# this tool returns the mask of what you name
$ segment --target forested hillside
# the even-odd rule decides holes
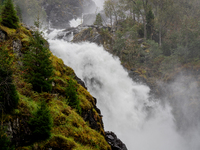
[[[131,69],[135,68],[136,69],[147,77],[152,77],[161,78],[164,80],[168,80],[173,73],[179,72],[185,69],[188,69],[195,72],[199,70],[200,42],[200,31],[199,20],[200,10],[199,12],[200,2],[197,0],[135,0],[107,0],[104,4],[104,11],[107,17],[110,18],[107,23],[111,28],[111,30],[102,30],[101,33],[105,38],[106,34],[108,38],[101,44],[107,45],[107,49],[114,54],[120,57],[122,63],[126,68]]]

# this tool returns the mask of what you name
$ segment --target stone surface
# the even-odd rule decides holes
[[[6,38],[6,33],[0,29],[0,42],[3,42]]]
[[[31,139],[31,131],[28,124],[28,117],[24,116],[22,117],[17,117],[11,120],[6,123],[4,123],[4,126],[7,127],[7,131],[6,132],[8,136],[11,140],[11,142],[17,146],[29,144],[27,143],[30,143]]]
[[[125,144],[119,139],[117,137],[115,133],[107,131],[106,133],[105,131],[105,136],[106,140],[110,146],[111,146],[112,150],[127,150],[127,148]]]
[[[22,44],[20,40],[14,40],[13,43],[13,51],[15,54],[17,58],[23,57],[22,56],[22,51],[21,53],[22,45]]]

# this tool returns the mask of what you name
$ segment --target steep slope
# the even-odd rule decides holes
[[[2,112],[1,121],[2,127],[6,128],[5,132],[17,149],[50,149],[48,148],[57,149],[71,149],[78,150],[82,149],[89,150],[96,149],[103,150],[107,150],[111,149],[105,139],[105,133],[103,127],[102,118],[100,114],[100,110],[96,107],[96,101],[85,88],[83,82],[78,78],[70,67],[65,66],[62,60],[51,54],[51,59],[53,66],[53,76],[51,77],[52,83],[52,93],[46,93],[44,92],[40,93],[34,92],[31,84],[26,81],[24,77],[24,73],[21,69],[23,65],[22,60],[25,52],[30,42],[30,37],[32,37],[32,31],[29,30],[22,26],[16,30],[5,27],[1,25],[0,28],[0,45],[6,45],[10,55],[13,59],[12,67],[14,72],[13,79],[20,99],[18,106],[12,113],[6,114]],[[44,141],[32,142],[33,132],[30,126],[30,118],[34,117],[34,113],[40,108],[41,101],[45,101],[50,112],[53,122],[50,139]],[[79,112],[68,105],[65,91],[69,84],[69,80],[72,80],[75,84],[77,96],[80,101],[81,112]],[[49,46],[46,42],[44,46]]]

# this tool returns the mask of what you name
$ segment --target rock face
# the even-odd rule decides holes
[[[0,42],[3,42],[6,38],[6,33],[0,29]]]
[[[91,11],[96,8],[96,7],[95,3],[91,0],[61,0],[57,1],[54,1],[50,2],[44,1],[43,6],[47,15],[47,19],[50,23],[50,26],[53,28],[62,29],[70,27],[69,21],[73,19],[73,18],[77,18],[82,16],[82,13],[87,13]]]
[[[21,51],[22,45],[22,44],[20,40],[16,40],[14,41],[13,42],[13,52],[15,53],[17,58],[20,58],[22,55]]]
[[[115,134],[116,133],[110,132],[106,132],[105,135],[106,140],[109,144],[110,145],[111,145],[112,150],[127,150],[126,145],[119,139],[117,137]]]
[[[32,133],[27,122],[29,121],[28,116],[21,116],[10,120],[10,121],[4,124],[3,126],[7,127],[7,133],[8,137],[10,137],[13,144],[14,142],[16,146],[25,145],[30,143],[31,139],[31,133]]]

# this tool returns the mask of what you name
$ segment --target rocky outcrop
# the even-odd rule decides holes
[[[17,58],[20,58],[22,55],[21,48],[22,50],[22,44],[20,40],[14,40],[13,43],[13,51],[16,55]]]
[[[6,38],[6,34],[7,36],[6,32],[5,32],[0,29],[0,42],[3,42]]]
[[[102,118],[101,112],[99,108],[98,109],[96,105],[97,103],[97,99],[93,97],[94,101],[94,103],[92,103],[93,107],[92,109],[86,110],[82,110],[82,111],[81,115],[85,122],[88,122],[90,127],[95,130],[100,132],[103,136],[104,135],[104,131],[102,130],[104,127],[103,123]],[[83,81],[75,75],[75,78],[74,78],[77,82],[78,83],[87,90],[87,87],[85,85],[84,81]]]
[[[93,25],[89,25],[91,26],[83,26],[85,29],[82,30],[74,36],[73,41],[74,43],[83,42],[81,41],[86,41],[95,43],[99,45],[104,45],[104,46],[113,42],[113,38],[111,37],[109,33],[111,30],[111,28],[109,27]]]
[[[119,139],[117,137],[115,134],[116,133],[110,132],[105,132],[105,136],[106,140],[109,144],[111,146],[112,150],[127,150],[127,148],[125,144]]]
[[[18,116],[5,123],[4,124],[4,125],[2,126],[7,127],[7,131],[6,131],[8,136],[11,140],[13,144],[17,146],[26,145],[30,143],[31,139],[31,133],[32,133],[29,127],[28,123],[29,117],[27,116]]]

